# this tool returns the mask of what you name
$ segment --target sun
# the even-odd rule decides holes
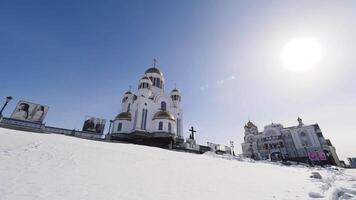
[[[305,38],[296,38],[289,41],[283,48],[281,53],[281,57],[283,65],[286,69],[299,72],[302,72],[310,70],[318,66],[322,58],[322,49],[319,43],[312,38],[303,37]]]

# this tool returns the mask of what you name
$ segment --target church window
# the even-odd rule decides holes
[[[163,122],[159,122],[158,129],[159,130],[163,130]]]
[[[171,133],[172,131],[172,127],[171,123],[168,123],[168,132]]]
[[[124,97],[122,101],[122,103],[126,102],[126,101],[128,98],[129,97]]]
[[[146,109],[142,109],[141,122],[141,129],[144,129],[144,110]]]
[[[162,111],[166,111],[166,102],[162,101],[161,104],[161,109]]]
[[[119,123],[118,126],[117,131],[120,132],[121,132],[122,128],[122,123]]]
[[[153,78],[153,86],[157,86],[156,85],[157,78]]]
[[[147,111],[148,113],[147,109],[142,109],[142,113],[141,124],[141,129],[146,130],[147,120]]]
[[[176,129],[177,135],[181,134],[180,133],[180,118],[177,118]]]
[[[144,119],[145,117],[144,122],[144,128],[146,131],[147,118],[147,114],[148,110],[147,109],[143,109],[145,110],[145,114]]]

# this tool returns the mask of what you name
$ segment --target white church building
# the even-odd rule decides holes
[[[132,91],[128,91],[123,95],[121,103],[121,110],[114,120],[110,136],[112,140],[117,140],[131,142],[133,143],[172,148],[172,145],[184,141],[183,134],[183,114],[181,106],[181,92],[176,88],[172,89],[169,93],[166,93],[165,86],[165,80],[162,72],[154,65],[154,67],[148,68],[138,82],[138,91],[136,95]]]

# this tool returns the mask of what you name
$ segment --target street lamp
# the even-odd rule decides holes
[[[110,120],[109,122],[109,126],[108,133],[106,134],[110,134],[111,127],[113,122],[113,120]]]
[[[2,113],[4,109],[7,105],[13,98],[11,96],[7,96],[9,97],[6,97],[6,101],[1,110],[0,111],[0,119],[4,118],[3,117]]]
[[[113,121],[114,120],[109,120],[109,127],[108,132],[105,136],[106,139],[109,140],[111,139],[111,133],[110,132]]]

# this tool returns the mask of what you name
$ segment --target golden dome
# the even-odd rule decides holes
[[[131,113],[129,112],[123,112],[119,114],[118,114],[115,119],[116,120],[126,120],[131,121]]]
[[[153,120],[158,119],[166,119],[170,120],[175,121],[175,119],[173,115],[167,111],[159,111],[153,116]]]

